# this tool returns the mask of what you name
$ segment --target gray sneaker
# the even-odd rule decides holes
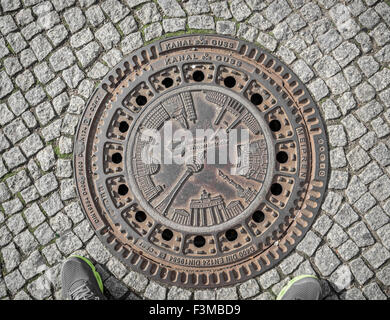
[[[294,278],[282,289],[277,298],[277,300],[318,300],[321,298],[322,292],[319,280],[315,277],[310,275],[303,275]]]
[[[106,298],[103,294],[103,284],[100,276],[91,262],[86,258],[79,256],[71,256],[64,264],[62,268],[62,293],[63,299],[70,300],[106,300]]]

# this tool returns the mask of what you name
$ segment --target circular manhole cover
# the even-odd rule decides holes
[[[328,165],[328,152],[325,130],[317,108],[304,85],[283,63],[263,50],[249,43],[217,35],[189,35],[158,41],[128,56],[107,75],[90,100],[80,122],[75,142],[75,173],[78,191],[85,213],[101,240],[125,265],[158,281],[185,287],[215,287],[237,283],[262,273],[275,265],[293,249],[308,230],[318,212],[327,183]]]

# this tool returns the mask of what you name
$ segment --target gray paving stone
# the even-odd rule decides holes
[[[27,289],[33,298],[40,300],[42,300],[50,296],[51,292],[51,288],[49,280],[44,276],[41,276],[35,280],[27,285]]]
[[[360,221],[348,229],[348,234],[355,243],[360,247],[366,247],[375,243],[375,241],[370,232],[364,223],[364,222]]]
[[[69,9],[64,12],[64,18],[70,31],[74,33],[81,29],[84,25],[85,21],[86,20],[84,15],[80,9],[76,7],[74,7]]]
[[[25,97],[30,105],[33,106],[35,106],[42,102],[43,100],[47,98],[46,94],[42,87],[40,85],[36,85],[36,86],[29,90],[25,95]]]
[[[276,0],[270,4],[264,12],[267,19],[273,23],[274,24],[275,24],[281,21],[285,18],[290,14],[292,10],[287,1],[283,0]]]
[[[248,41],[254,41],[256,38],[258,34],[258,30],[255,28],[248,25],[244,23],[241,23],[238,30],[237,35],[239,37],[244,39]]]
[[[302,241],[298,244],[297,249],[298,250],[309,256],[312,256],[318,247],[321,241],[321,240],[314,232],[310,231],[305,235],[305,236]]]
[[[50,39],[54,46],[58,46],[66,40],[64,39],[67,39],[69,33],[67,29],[66,29],[64,25],[60,24],[61,25],[58,25],[49,30],[47,33],[48,38]]]
[[[25,170],[22,170],[13,175],[6,179],[6,182],[9,189],[13,194],[15,194],[20,191],[27,187],[31,184],[31,180],[28,176]]]
[[[0,125],[3,126],[8,123],[14,119],[14,116],[12,112],[10,111],[5,103],[1,103],[3,104],[0,104]]]
[[[67,256],[79,249],[82,248],[83,244],[79,238],[71,231],[64,233],[56,240],[56,244],[60,252]]]
[[[66,47],[63,47],[53,53],[49,59],[50,64],[54,71],[60,71],[65,69],[69,67],[74,63],[76,59],[74,55],[70,49]]]
[[[380,288],[377,283],[373,282],[369,283],[371,284],[366,285],[363,289],[363,294],[370,300],[387,300],[387,298]]]
[[[28,229],[27,229],[15,236],[13,239],[14,242],[22,252],[26,255],[27,255],[33,251],[38,247],[38,243],[37,242]]]
[[[346,166],[347,165],[347,161],[345,155],[344,150],[342,147],[338,147],[338,148],[331,149],[329,153],[330,159],[330,163],[332,168],[341,168]]]
[[[344,42],[334,50],[333,50],[332,54],[333,56],[341,67],[345,67],[346,66],[353,60],[360,55],[360,51],[356,45],[350,42],[346,41],[347,42]]]
[[[324,114],[325,121],[326,120],[336,119],[338,118],[342,115],[341,114],[336,105],[331,99],[327,99],[321,104],[321,108]],[[321,79],[317,79],[323,82],[325,84]]]
[[[142,39],[141,34],[140,32],[134,32],[136,33],[132,33],[125,37],[121,42],[121,46],[123,54],[128,54],[141,47],[143,43]]]
[[[390,259],[390,253],[383,245],[379,243],[375,243],[371,248],[364,252],[363,251],[363,256],[369,264],[371,266],[376,269],[380,267],[382,265],[389,259]]]
[[[390,249],[390,225],[388,222],[387,224],[381,227],[380,229],[376,230],[376,232],[383,245],[388,249]]]
[[[41,245],[45,245],[47,244],[55,238],[55,234],[54,233],[46,221],[38,226],[34,232],[34,235],[35,237]]]
[[[188,24],[189,28],[194,29],[202,29],[213,30],[215,29],[215,25],[213,17],[208,15],[195,15],[197,16],[192,16],[188,17]]]
[[[322,34],[317,37],[318,44],[320,48],[323,52],[325,54],[329,54],[329,53],[340,45],[342,41],[342,38],[340,34],[336,30],[332,28],[333,29],[329,29],[326,33]],[[334,68],[336,67],[331,67]]]
[[[280,277],[276,269],[270,269],[272,270],[268,271],[257,278],[261,286],[264,290],[269,288],[280,281]]]
[[[376,202],[375,198],[369,193],[365,193],[354,205],[354,206],[359,212],[363,213],[367,213],[369,209],[371,209],[374,205],[375,207]]]
[[[344,290],[349,287],[350,287],[352,280],[352,274],[349,267],[346,265],[341,265],[331,276],[329,280],[330,283],[334,290],[339,293],[340,291]]]
[[[210,7],[213,13],[217,18],[225,19],[229,19],[233,16],[232,15],[229,9],[228,2],[226,1],[222,1],[218,2],[210,3]],[[256,13],[250,18],[249,23],[250,24],[256,27],[256,21],[267,21],[258,13]]]
[[[330,230],[326,236],[327,242],[331,248],[336,248],[340,246],[343,243],[348,240],[348,236],[347,235],[340,226],[336,223],[335,223]]]
[[[242,298],[245,299],[252,297],[256,295],[260,292],[260,288],[255,279],[250,279],[243,283],[238,287],[239,293]]]
[[[6,71],[8,75],[12,76],[16,74],[23,69],[17,57],[9,57],[5,59],[4,59],[3,63]]]
[[[0,74],[0,98],[2,98],[9,94],[13,89],[14,87],[10,79],[6,73],[5,71],[1,71]]]
[[[234,36],[236,33],[236,25],[234,22],[230,21],[217,21],[216,24],[216,32],[220,34]],[[164,29],[165,31],[165,26]]]
[[[158,0],[157,2],[162,11],[164,15],[165,16],[174,18],[177,17],[185,17],[186,15],[184,11],[176,0]]]
[[[14,243],[10,243],[10,244],[3,248],[1,250],[2,259],[6,270],[8,274],[9,273],[11,272],[17,267],[18,267],[21,260],[20,255],[17,249],[16,248]]]
[[[27,70],[16,76],[15,81],[17,86],[24,92],[31,88],[35,81],[33,76],[31,72],[28,70]]]
[[[384,175],[372,182],[369,187],[370,192],[377,200],[381,201],[385,200],[390,197],[390,179],[385,175]]]
[[[37,157],[37,159],[42,170],[46,172],[47,171],[55,165],[55,157],[53,149],[51,145],[50,145],[38,152]]]
[[[365,167],[365,169],[360,173],[359,177],[363,183],[367,184],[370,183],[381,176],[383,173],[383,172],[377,164],[377,163],[373,161]]]
[[[359,247],[351,240],[349,239],[341,245],[338,249],[338,254],[339,252],[340,257],[346,261],[348,261],[354,257],[359,253]]]
[[[11,15],[2,15],[0,21],[0,31],[3,35],[7,35],[10,31],[11,32],[18,29]]]
[[[366,193],[368,189],[367,188],[364,184],[357,176],[353,176],[346,190],[346,194],[348,199],[351,204],[355,203],[362,195]]]
[[[130,288],[136,292],[143,292],[147,286],[149,281],[148,280],[145,276],[139,273],[133,271],[129,271],[129,272],[123,279],[124,283],[130,287]]]
[[[19,270],[16,270],[11,273],[7,274],[4,278],[5,283],[8,289],[12,294],[16,294],[18,290],[19,290],[22,288],[26,281],[25,280],[22,276]]]
[[[31,279],[32,278],[42,272],[46,267],[45,262],[39,251],[34,251],[31,255],[20,264],[19,269],[23,277],[27,280]]]
[[[343,243],[348,240],[348,236],[347,235],[340,226],[339,224],[335,223],[332,227],[328,233],[326,238],[327,240],[327,242],[331,248],[336,248],[340,246]]]
[[[192,296],[192,292],[188,290],[174,286],[173,286],[169,288],[169,291],[167,297],[168,300],[190,300],[191,296]],[[229,289],[232,289],[230,288],[223,288],[222,287],[220,295],[221,296],[221,300],[225,300],[225,297],[230,300],[232,295]],[[231,288],[234,289],[235,292],[235,288]]]
[[[345,118],[341,120],[341,122],[344,126],[350,141],[353,141],[359,138],[367,132],[367,128],[360,122],[351,114],[344,117]],[[358,152],[361,149],[357,149]]]
[[[29,226],[31,226],[33,228],[37,227],[38,225],[44,221],[45,221],[45,216],[42,212],[37,204],[38,203],[33,203],[31,206],[24,210],[24,216]]]
[[[243,21],[244,20],[250,16],[251,12],[250,8],[248,7],[244,1],[240,0],[232,0],[234,1],[230,2],[230,8],[234,18],[239,22]]]
[[[331,274],[340,264],[340,261],[330,248],[325,245],[318,249],[314,258],[314,262],[317,267],[323,276],[327,276]]]
[[[342,71],[334,76],[326,80],[326,83],[333,95],[339,95],[345,92],[350,89],[350,88],[342,73]]]
[[[304,258],[300,255],[298,253],[294,253],[290,255],[281,262],[279,266],[281,270],[284,274],[288,275],[294,271],[303,260]]]
[[[148,299],[159,300],[164,300],[166,296],[166,293],[167,289],[153,281],[150,281],[144,293],[144,297]]]
[[[96,27],[101,24],[104,20],[104,16],[103,12],[100,7],[101,6],[96,5],[94,5],[92,6],[86,10],[85,14],[88,21],[92,26]]]
[[[366,82],[363,82],[355,88],[354,92],[356,97],[357,97],[358,101],[362,102],[362,103],[371,101],[375,96],[375,89],[370,85]]]
[[[388,265],[377,271],[376,276],[379,281],[384,285],[386,286],[390,286],[390,265]]]
[[[0,229],[0,245],[1,247],[5,246],[9,243],[11,242],[12,238],[12,234],[11,234],[6,226],[2,226]]]
[[[47,246],[42,249],[42,253],[50,265],[53,265],[63,260],[63,257],[59,250],[58,250],[56,245],[54,243]]]
[[[332,191],[328,191],[328,193],[322,205],[322,209],[332,215],[336,214],[339,207],[343,199],[343,196],[339,194]]]
[[[374,9],[371,8],[367,10],[359,16],[359,22],[365,27],[369,29],[372,29],[380,20],[380,18]]]
[[[110,20],[116,23],[118,22],[127,15],[130,11],[127,7],[123,5],[120,1],[116,0],[107,0],[103,2],[101,6],[104,12],[109,16]]]
[[[382,138],[390,134],[390,126],[380,117],[377,118],[371,121],[371,125],[373,128],[373,129],[378,137],[378,138]]]
[[[103,45],[104,49],[108,50],[110,49],[120,41],[120,36],[118,32],[112,23],[106,23],[95,32],[95,36],[99,42]]]
[[[55,116],[55,114],[50,102],[46,101],[37,106],[35,109],[35,113],[39,122],[43,126],[49,123]]]
[[[40,34],[39,34],[29,42],[30,45],[35,55],[39,61],[41,61],[45,58],[46,58],[48,54],[53,50],[52,46],[49,42],[45,37],[44,35]]]
[[[35,185],[41,196],[45,196],[46,195],[50,192],[54,190],[58,187],[58,183],[53,173],[47,173],[36,181],[35,184]]]
[[[145,41],[149,41],[155,38],[157,38],[161,36],[163,32],[163,29],[160,23],[159,22],[155,22],[157,23],[154,23],[144,29],[144,33]]]
[[[104,264],[105,263],[110,259],[111,255],[108,251],[102,244],[99,239],[96,236],[87,244],[86,249],[87,251],[96,262]]]
[[[114,299],[118,300],[122,298],[128,291],[128,289],[122,282],[115,278],[116,277],[110,276],[104,283],[104,285],[105,287]]]
[[[326,56],[322,57],[319,61],[314,64],[314,67],[320,77],[327,78],[329,78],[333,76],[341,70],[340,67],[334,59],[330,56],[326,55]]]
[[[368,212],[369,213],[365,215],[365,218],[367,222],[371,229],[375,231],[383,226],[388,223],[390,219],[379,205],[377,205]]]
[[[355,86],[362,82],[362,77],[361,73],[358,69],[358,68],[353,65],[349,65],[349,66],[343,69],[343,72],[345,77],[347,81],[350,86]]]
[[[3,153],[3,159],[5,163],[10,170],[17,167],[22,164],[26,162],[26,159],[21,152],[19,147],[14,147]]]
[[[331,172],[330,178],[328,183],[328,187],[331,189],[338,189],[338,190],[346,188],[348,183],[348,176],[349,178],[348,172],[345,171],[333,170]]]

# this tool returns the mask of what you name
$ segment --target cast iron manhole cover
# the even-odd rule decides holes
[[[75,143],[75,173],[78,191],[84,211],[102,242],[127,266],[156,280],[174,285],[189,287],[217,287],[241,282],[262,273],[281,261],[298,243],[308,230],[319,210],[327,183],[328,165],[328,152],[325,131],[319,112],[307,89],[288,67],[265,51],[247,42],[215,35],[190,35],[162,40],[140,49],[126,58],[107,75],[90,100],[80,122]],[[199,156],[210,151],[211,140],[199,140],[195,133],[207,129],[214,133],[215,164]],[[192,145],[169,137],[169,127],[173,133],[181,131],[195,135]],[[234,150],[228,160],[215,151],[227,146]],[[164,152],[171,147],[173,154],[186,160],[169,162]],[[159,160],[157,136],[146,135],[147,129],[160,137],[163,142]],[[218,132],[225,132],[227,138],[216,137]],[[230,135],[235,129],[236,139]]]

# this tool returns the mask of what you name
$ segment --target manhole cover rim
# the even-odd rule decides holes
[[[293,72],[290,68],[267,51],[243,40],[239,40],[231,37],[221,36],[213,34],[208,35],[188,34],[188,35],[166,38],[150,44],[148,46],[141,48],[130,54],[115,66],[112,71],[105,76],[100,85],[94,92],[88,102],[81,119],[85,117],[88,107],[93,101],[103,83],[107,83],[110,76],[115,75],[115,71],[118,67],[123,66],[124,61],[131,61],[129,57],[141,56],[142,51],[148,50],[157,44],[161,47],[161,42],[166,41],[173,41],[176,39],[184,39],[194,37],[201,39],[215,38],[224,41],[232,40],[239,43],[237,49],[244,44],[249,48],[247,52],[253,49],[266,54],[268,58],[272,58],[288,72],[294,80],[298,82],[299,86],[305,88],[305,95],[314,106],[314,116],[320,119],[318,125],[323,133],[322,137],[325,142],[322,147],[325,158],[321,163],[325,166],[324,170],[325,172],[323,182],[323,186],[315,189],[321,193],[320,201],[311,218],[305,217],[307,226],[300,236],[296,235],[294,236],[296,243],[291,246],[287,246],[287,251],[283,252],[279,251],[279,256],[274,262],[279,262],[292,251],[303,237],[313,222],[323,201],[328,179],[329,163],[327,138],[323,120],[314,99],[311,96],[307,88]],[[250,275],[243,272],[236,279],[232,278],[216,283],[202,283],[199,281],[192,283],[189,281],[182,283],[176,279],[173,281],[167,277],[163,277],[157,272],[154,274],[147,274],[148,277],[163,283],[185,287],[210,288],[230,285],[241,282],[253,277],[257,274],[255,270],[251,270]],[[81,199],[81,192],[79,188],[77,166],[76,167],[77,153],[84,148],[78,141],[82,121],[80,121],[77,128],[74,148],[74,175],[77,186],[76,190]],[[116,244],[105,235],[100,232],[96,232],[101,241],[108,247],[112,247],[110,251],[126,265],[129,266],[128,260],[123,257],[121,253],[113,249]],[[145,270],[143,270],[142,263],[130,264],[130,268],[145,274]],[[165,271],[164,273],[170,274],[169,263],[165,267],[161,266],[159,260],[154,262]],[[266,272],[269,268],[274,267],[274,263],[269,264],[271,265],[264,264],[261,269],[261,273]],[[82,209],[94,229],[96,230],[95,226],[88,214],[87,214],[82,201]],[[180,273],[186,272],[185,268],[181,271],[176,271]],[[143,252],[136,253],[142,257]],[[240,260],[238,264],[242,264],[244,260]],[[317,151],[315,157],[319,157]],[[147,257],[152,261],[153,257]],[[187,272],[192,273],[191,268]],[[239,55],[238,51],[233,53]],[[209,270],[203,270],[205,273]]]

